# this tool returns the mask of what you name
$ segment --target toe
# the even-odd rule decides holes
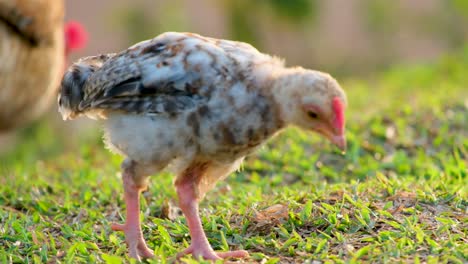
[[[177,254],[176,259],[180,259],[182,257],[186,255],[191,254],[195,259],[202,258],[206,260],[215,260],[231,258],[244,258],[249,257],[249,253],[247,251],[243,250],[232,251],[224,252],[217,252],[213,251],[211,247],[203,247],[199,245],[196,246],[192,245],[186,249],[182,251]]]
[[[192,246],[189,246],[189,247],[178,253],[177,252],[176,259],[178,259],[179,261],[180,258],[186,256],[184,255],[192,254],[193,251]]]
[[[193,258],[198,259],[212,260],[216,260],[221,259],[211,248],[201,248],[195,247],[192,245],[177,254],[176,259],[180,259],[180,258],[185,256],[191,254]]]
[[[138,246],[138,252],[141,257],[146,258],[153,258],[154,256],[154,255],[153,251],[146,246],[146,244],[142,244],[141,242]]]
[[[225,259],[226,258],[245,258],[249,256],[249,254],[247,251],[243,250],[236,250],[238,251],[234,251],[222,252],[216,253],[218,257]]]
[[[212,260],[218,260],[223,258],[219,257],[214,251],[212,252],[207,252],[200,254],[192,254],[193,257],[197,259]]]
[[[125,225],[123,224],[114,223],[112,224],[111,225],[111,229],[115,231],[125,231]]]
[[[137,229],[133,229],[129,228],[126,224],[111,223],[111,229],[115,231],[121,231],[125,233],[125,240],[128,247],[128,253],[130,257],[138,260],[139,261],[143,258],[154,258],[154,252],[148,248],[141,234],[141,230]]]
[[[141,259],[138,253],[138,251],[136,247],[134,246],[129,246],[128,249],[128,254],[130,258],[133,258],[137,260],[137,261],[141,261]]]

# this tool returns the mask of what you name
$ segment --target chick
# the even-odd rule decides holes
[[[233,257],[240,258],[248,256],[246,251],[215,252],[210,245],[203,230],[198,210],[198,204],[208,190],[238,168],[245,157],[289,125],[317,132],[330,140],[340,148],[345,150],[345,110],[348,100],[336,80],[328,74],[296,67],[287,69],[280,59],[261,53],[249,44],[205,37],[196,34],[169,32],[139,43],[120,53],[83,58],[70,67],[64,76],[58,100],[59,110],[64,119],[72,119],[82,115],[101,120],[104,126],[106,144],[111,150],[124,156],[125,160],[122,164],[122,173],[126,211],[126,224],[113,224],[111,228],[124,232],[131,257],[139,259],[153,256],[153,252],[147,247],[142,235],[139,216],[139,193],[146,188],[148,176],[169,168],[175,175],[175,184],[181,209],[186,218],[191,237],[191,245],[178,256],[189,254],[211,260]]]

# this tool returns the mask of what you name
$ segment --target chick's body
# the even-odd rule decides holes
[[[142,72],[148,71],[140,81],[147,84],[142,90],[154,88],[168,91],[161,91],[162,99],[142,99],[138,101],[109,103],[109,108],[121,109],[125,107],[136,114],[107,112],[105,124],[109,146],[131,159],[147,165],[153,165],[159,169],[171,163],[171,169],[177,175],[193,164],[209,163],[213,166],[225,166],[243,157],[278,130],[282,124],[272,97],[267,95],[268,89],[257,89],[248,86],[263,85],[254,79],[256,64],[275,59],[258,54],[228,53],[226,49],[232,48],[235,43],[227,42],[217,46],[210,39],[200,38],[188,38],[178,42],[171,39],[179,35],[168,35],[134,47],[135,51],[130,51],[129,57],[160,43],[167,43],[164,51],[157,57],[148,56],[148,60],[143,60]],[[106,70],[106,65],[113,65],[112,58],[99,70]],[[236,63],[245,63],[245,67],[235,67]],[[141,116],[141,112],[148,113]]]
[[[335,81],[328,74],[296,68],[285,68],[282,62],[276,58],[259,52],[250,45],[238,42],[208,38],[189,33],[165,33],[153,39],[139,43],[120,53],[84,58],[73,65],[64,76],[59,101],[59,109],[65,119],[83,115],[103,120],[107,147],[127,157],[122,166],[127,212],[127,223],[123,225],[113,225],[113,229],[124,231],[131,256],[136,258],[153,256],[142,238],[137,211],[139,205],[137,195],[146,185],[146,177],[169,166],[176,175],[175,183],[181,208],[186,217],[192,239],[192,245],[182,253],[210,259],[247,256],[245,251],[214,253],[202,229],[198,211],[198,202],[215,183],[239,167],[243,158],[288,124],[293,124],[318,131],[330,138],[344,139],[343,107],[347,103],[344,93]],[[315,120],[308,116],[311,108],[322,119]]]
[[[236,167],[231,164],[242,158],[280,129],[283,125],[266,79],[262,79],[262,71],[281,66],[282,62],[274,58],[260,53],[249,45],[225,40],[218,40],[192,35],[169,33],[148,41],[138,44],[119,54],[106,58],[103,64],[90,76],[85,85],[85,96],[79,107],[83,113],[95,118],[104,117],[107,145],[113,150],[137,162],[140,167],[155,170],[144,174],[157,172],[170,164],[170,169],[177,175],[193,164],[209,164],[213,166],[231,167],[225,173],[231,172]],[[215,175],[220,178],[227,175]],[[212,180],[204,182],[216,183]]]
[[[63,23],[64,10],[63,1],[53,0],[39,0],[33,1],[19,0],[11,1],[1,0],[0,5],[0,104],[0,132],[13,128],[33,119],[43,112],[56,94],[59,84],[64,65],[64,46]]]

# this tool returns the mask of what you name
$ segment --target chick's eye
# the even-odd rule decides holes
[[[308,111],[307,113],[309,117],[313,119],[317,119],[318,118],[318,114],[317,113],[312,111]]]

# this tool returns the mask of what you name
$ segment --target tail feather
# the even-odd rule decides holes
[[[83,100],[85,92],[84,89],[87,81],[106,61],[115,54],[107,54],[105,55],[92,56],[83,58],[69,67],[65,73],[61,83],[60,91],[58,99],[59,107],[59,111],[61,112],[64,119],[68,119],[77,116],[81,113],[79,107],[80,104]]]

